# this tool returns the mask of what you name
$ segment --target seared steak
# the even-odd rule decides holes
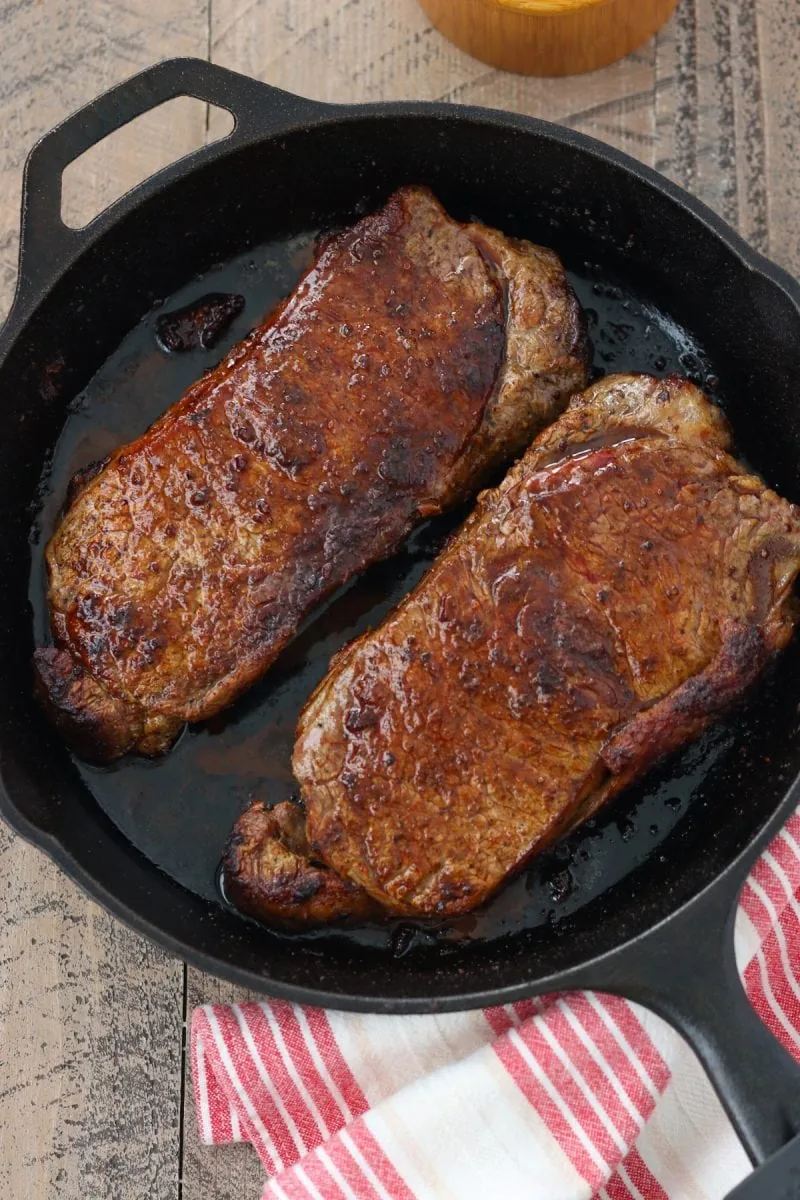
[[[482,495],[475,512],[419,585],[382,625],[340,652],[300,719],[293,761],[306,815],[306,837],[315,861],[393,914],[448,917],[477,907],[536,854],[597,810],[660,758],[695,737],[746,691],[770,657],[790,640],[798,616],[791,590],[800,566],[800,514],[730,456],[726,420],[695,386],[679,378],[620,377],[606,379],[572,400],[565,414],[543,434],[498,488]],[[267,910],[245,874],[254,861],[277,882],[280,835],[273,827],[256,846],[231,845],[226,873],[244,910],[289,924],[306,920],[293,891],[301,881],[330,891],[330,884],[308,880],[309,860],[295,862],[291,888],[272,887]]]
[[[485,228],[453,222],[426,189],[398,191],[384,209],[328,240],[291,297],[137,441],[115,452],[94,477],[84,477],[46,553],[54,647],[37,651],[39,690],[66,739],[90,758],[111,759],[133,749],[152,755],[166,749],[185,722],[206,719],[234,700],[268,668],[313,605],[370,563],[393,552],[418,521],[469,496],[489,470],[518,453],[586,381],[587,345],[581,313],[556,255]]]

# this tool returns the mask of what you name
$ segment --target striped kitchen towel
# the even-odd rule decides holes
[[[692,1051],[667,1025],[643,1009],[616,997],[586,993],[553,995],[501,1008],[442,1016],[390,1017],[327,1012],[276,1001],[199,1007],[192,1015],[192,1060],[196,1109],[201,1139],[208,1144],[251,1141],[268,1172],[262,1200],[591,1200],[719,1200],[749,1172],[748,1160]],[[737,955],[750,999],[771,1030],[800,1061],[800,810],[761,858],[744,890],[737,921]]]

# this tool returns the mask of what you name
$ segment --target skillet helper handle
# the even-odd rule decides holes
[[[289,129],[301,123],[306,113],[325,107],[200,59],[182,58],[163,61],[126,80],[73,114],[38,141],[28,156],[23,175],[19,286],[14,308],[46,287],[57,271],[79,255],[96,235],[98,225],[113,213],[116,219],[130,197],[136,201],[161,189],[177,170],[184,170],[188,161],[197,162],[216,156],[260,133]],[[62,177],[64,169],[84,152],[137,117],[181,95],[194,97],[229,111],[236,121],[231,133],[156,173],[112,204],[82,230],[66,227],[61,217]]]
[[[647,1007],[669,1022],[691,1044],[707,1071],[725,1109],[755,1166],[764,1163],[800,1134],[800,1067],[769,1031],[748,1000],[734,958],[734,929],[737,901],[746,874],[739,868],[727,874],[686,908],[641,939],[622,955],[607,982],[610,989]],[[796,1161],[800,1168],[800,1143],[795,1143]]]

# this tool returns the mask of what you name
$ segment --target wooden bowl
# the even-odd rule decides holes
[[[475,57],[499,68],[520,73],[551,76],[581,73],[599,68],[625,56],[651,37],[667,20],[677,5],[677,0],[419,0],[422,6],[438,29],[455,44]]]

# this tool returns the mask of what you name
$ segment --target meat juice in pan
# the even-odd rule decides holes
[[[255,797],[273,803],[295,794],[290,762],[295,727],[300,711],[339,648],[378,622],[416,584],[468,509],[423,524],[396,557],[372,567],[315,613],[263,680],[220,717],[186,731],[172,752],[155,762],[131,756],[106,769],[75,761],[86,787],[117,827],[141,852],[187,889],[220,902],[218,867],[222,848],[239,811]],[[140,434],[284,296],[311,260],[312,235],[265,246],[209,272],[166,300],[132,331],[69,408],[65,425],[41,483],[41,506],[32,534],[31,600],[37,645],[47,639],[47,617],[42,549],[53,531],[72,474]],[[769,678],[759,687],[759,700],[717,726],[536,861],[482,910],[437,929],[399,920],[384,926],[276,935],[315,941],[334,937],[400,954],[435,944],[442,953],[467,939],[490,941],[518,931],[546,925],[558,931],[560,919],[594,901],[635,868],[664,854],[669,836],[691,836],[691,821],[721,786],[747,740],[741,736],[743,722],[762,725],[770,720]],[[588,316],[596,375],[623,370],[686,374],[724,401],[723,374],[687,332],[620,279],[610,278],[600,265],[565,254],[570,279]],[[245,297],[245,306],[213,349],[166,354],[156,335],[165,313],[193,304],[210,293]],[[796,644],[783,658],[796,658]]]

